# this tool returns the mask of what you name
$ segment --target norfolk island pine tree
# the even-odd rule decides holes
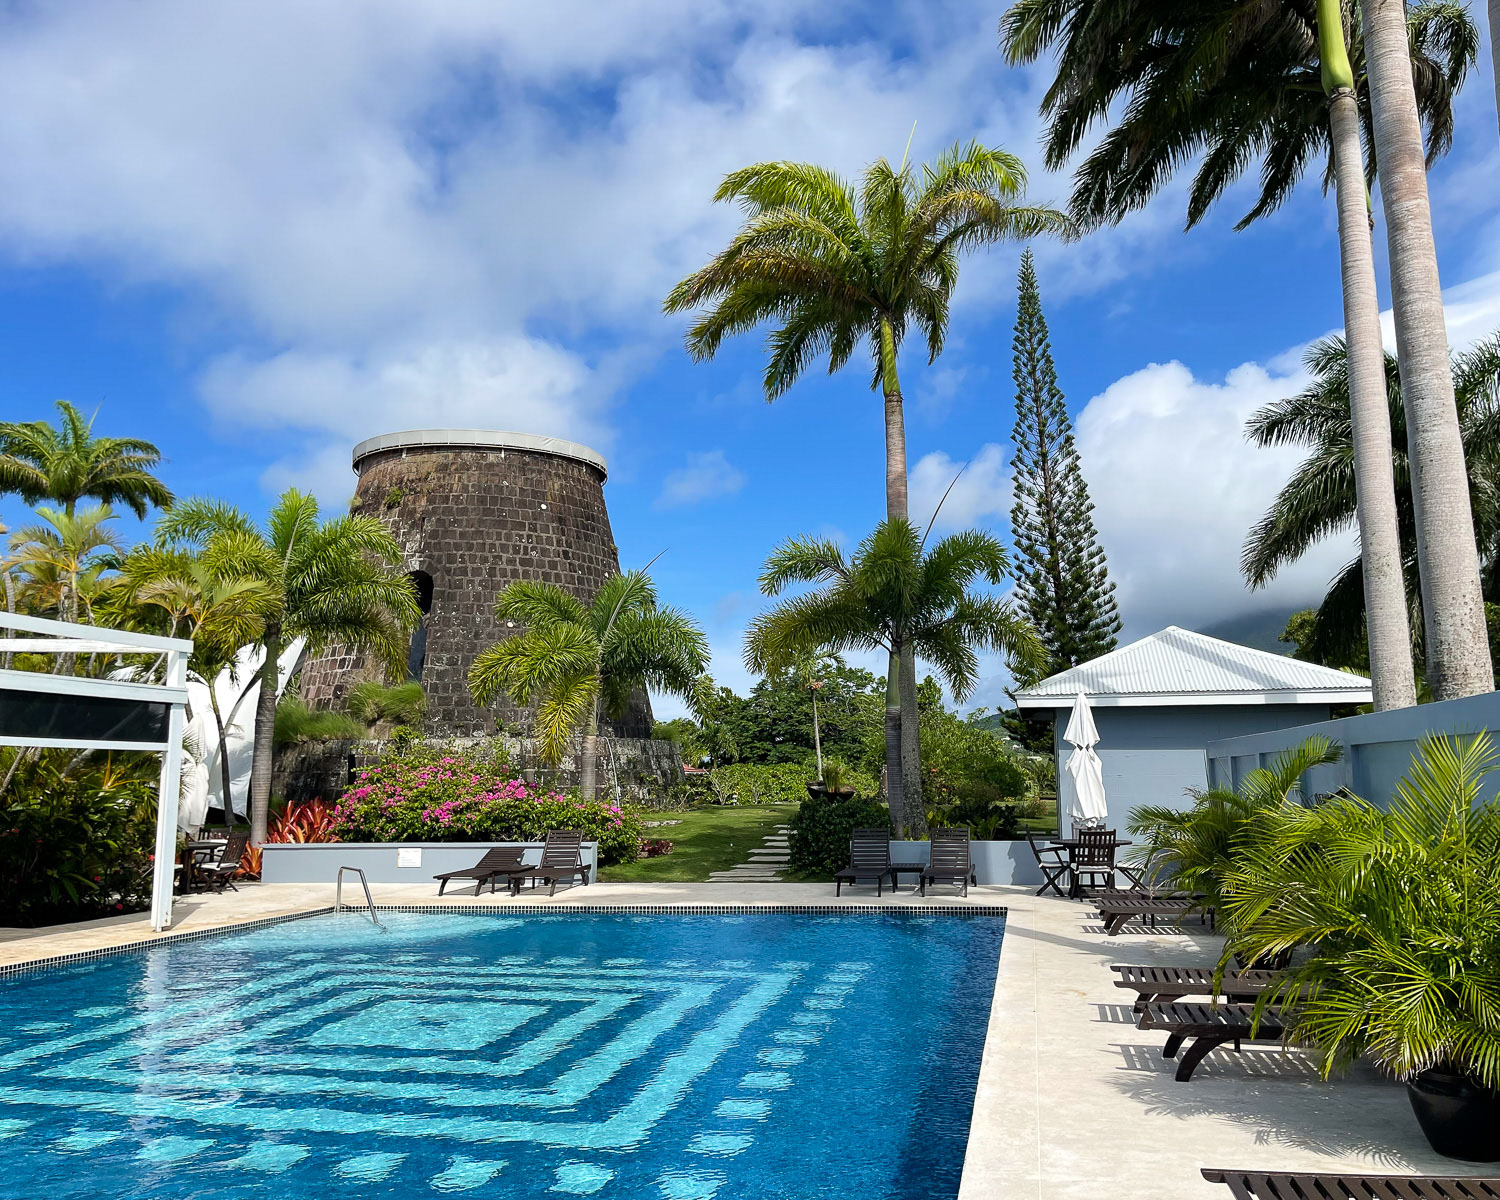
[[[1048,658],[1041,678],[1094,658],[1115,648],[1121,623],[1093,519],[1093,508],[1079,459],[1063,393],[1059,387],[1030,249],[1023,253],[1018,280],[1019,299],[1013,346],[1016,418],[1012,434],[1015,503],[1011,511],[1016,604],[1035,626]]]

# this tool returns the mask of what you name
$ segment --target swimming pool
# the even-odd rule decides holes
[[[234,1200],[251,1197],[599,1196],[601,1200],[734,1200],[837,1197],[937,1200],[956,1196],[1003,928],[996,915],[742,913],[738,914],[384,914],[387,934],[355,915],[321,916],[0,981],[0,1196]]]

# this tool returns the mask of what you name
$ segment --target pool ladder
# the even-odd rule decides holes
[[[352,872],[358,876],[363,889],[366,901],[366,911],[375,927],[385,932],[386,928],[378,918],[366,876],[362,869],[350,866],[340,866],[337,873],[334,912],[337,913],[343,910],[342,899],[342,887],[344,872]],[[355,906],[350,906],[351,912]]]

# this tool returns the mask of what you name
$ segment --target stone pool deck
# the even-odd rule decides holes
[[[430,884],[373,886],[376,904],[525,908],[536,904],[687,905],[1006,905],[1009,912],[959,1200],[1174,1200],[1179,1197],[1225,1200],[1227,1190],[1202,1182],[1200,1167],[1480,1174],[1484,1169],[1439,1158],[1426,1147],[1401,1088],[1363,1068],[1325,1085],[1303,1056],[1260,1045],[1211,1053],[1189,1084],[1177,1084],[1159,1051],[1165,1035],[1137,1031],[1130,1017],[1132,994],[1114,987],[1110,962],[1210,964],[1221,941],[1194,923],[1182,930],[1133,928],[1110,939],[1086,904],[1032,896],[1026,887],[972,887],[967,902],[952,892],[922,899],[909,888],[879,900],[865,887],[836,899],[828,885],[776,883],[649,884],[604,883],[557,893],[436,897]],[[333,902],[333,885],[244,885],[239,892],[178,900],[173,934],[200,932],[326,908]],[[135,943],[153,938],[143,915],[41,930],[0,930],[0,966]]]

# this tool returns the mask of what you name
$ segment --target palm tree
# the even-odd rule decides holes
[[[631,571],[608,580],[588,605],[554,585],[524,579],[508,585],[497,597],[494,612],[500,621],[525,626],[522,633],[504,638],[481,653],[470,667],[469,687],[477,703],[488,706],[502,691],[521,706],[536,705],[535,729],[542,759],[553,766],[560,762],[573,735],[582,729],[580,791],[585,800],[595,797],[597,748],[601,709],[613,717],[625,714],[632,691],[647,686],[692,699],[708,656],[707,640],[691,617],[677,609],[658,606],[654,584],[643,571]]]
[[[45,498],[59,502],[70,517],[80,499],[93,498],[108,504],[121,503],[143,518],[148,506],[170,507],[173,495],[151,472],[162,459],[156,445],[142,439],[94,437],[91,422],[66,400],[55,403],[60,417],[57,428],[43,421],[0,423],[0,493],[18,493],[26,503],[34,505]]]
[[[31,609],[54,612],[59,620],[92,623],[91,600],[106,572],[117,568],[122,549],[118,536],[105,526],[116,517],[109,505],[99,503],[72,514],[42,505],[36,511],[43,521],[18,529],[11,536],[11,552],[5,566],[20,573],[19,599]],[[59,656],[58,670],[70,669],[71,656]]]
[[[266,616],[275,609],[277,597],[272,587],[262,580],[245,576],[217,577],[204,562],[182,551],[138,547],[124,560],[113,604],[121,623],[153,624],[152,613],[165,620],[167,637],[187,636],[194,642],[187,673],[207,688],[210,710],[215,720],[226,826],[234,822],[227,740],[228,727],[214,684],[225,670],[234,666],[240,649],[262,636]]]
[[[406,635],[421,617],[411,582],[400,569],[401,550],[382,523],[374,518],[349,515],[321,521],[317,501],[293,488],[279,498],[262,529],[237,507],[199,498],[178,504],[159,520],[156,532],[158,546],[194,549],[210,574],[219,579],[246,578],[260,581],[272,592],[257,642],[264,655],[259,677],[250,789],[251,840],[258,845],[265,841],[270,794],[275,712],[281,654],[289,641],[304,637],[313,651],[332,644],[370,647],[387,658],[392,671],[399,670],[406,648]]]
[[[1405,0],[1362,0],[1369,63],[1373,140],[1379,158],[1382,204],[1386,219],[1397,349],[1408,426],[1429,681],[1437,700],[1492,691],[1494,683],[1480,579],[1473,550],[1475,538],[1449,352],[1424,165],[1420,119],[1407,34]]]
[[[1242,556],[1242,571],[1252,587],[1264,586],[1285,566],[1301,558],[1313,545],[1354,523],[1358,501],[1346,350],[1342,338],[1328,338],[1313,345],[1303,359],[1314,380],[1304,391],[1261,408],[1246,425],[1250,440],[1260,446],[1298,445],[1310,451],[1247,537]],[[1466,454],[1472,507],[1478,529],[1478,551],[1495,596],[1500,596],[1500,403],[1500,333],[1454,359],[1453,374]],[[1390,441],[1386,450],[1393,463],[1399,550],[1409,580],[1416,580],[1416,524],[1407,447],[1407,412],[1403,405],[1397,360],[1388,354],[1383,361]],[[1321,657],[1351,657],[1360,630],[1363,562],[1356,559],[1333,581],[1316,617],[1309,643]],[[1420,599],[1414,594],[1403,598],[1410,611],[1419,609]]]
[[[904,160],[898,169],[882,158],[866,168],[858,189],[829,169],[806,163],[764,162],[730,173],[716,192],[715,201],[738,201],[747,219],[727,248],[672,290],[663,305],[667,313],[706,309],[689,328],[685,343],[694,360],[712,359],[725,337],[772,324],[763,386],[768,402],[785,393],[814,361],[827,354],[829,374],[841,369],[864,344],[884,401],[887,520],[908,520],[906,445],[898,357],[905,335],[912,327],[924,337],[930,363],[942,352],[961,252],[1009,239],[1023,240],[1068,230],[1067,218],[1051,208],[1023,204],[1027,175],[1017,156],[973,142],[955,145],[918,174]],[[915,664],[892,661],[889,678],[899,682],[900,719],[917,722]],[[899,787],[899,773],[892,773],[889,787]]]
[[[1381,341],[1366,188],[1377,167],[1373,155],[1361,166],[1361,125],[1368,131],[1371,111],[1362,37],[1338,0],[1253,5],[1177,0],[1104,5],[1095,0],[1020,0],[1002,21],[1002,37],[1012,61],[1028,61],[1061,42],[1057,77],[1043,100],[1043,112],[1052,119],[1046,149],[1048,166],[1061,168],[1094,121],[1118,113],[1114,126],[1076,172],[1072,215],[1085,224],[1116,222],[1148,201],[1181,163],[1202,156],[1189,196],[1188,226],[1198,223],[1233,182],[1259,160],[1262,190],[1240,229],[1281,206],[1316,156],[1327,153],[1323,187],[1336,187],[1346,336],[1351,349],[1361,545],[1377,708],[1403,707],[1415,700],[1397,537],[1381,366]],[[1432,0],[1411,8],[1410,29],[1431,160],[1452,145],[1452,99],[1477,54],[1477,36],[1462,5]]]
[[[832,541],[801,537],[786,541],[768,558],[760,579],[762,593],[775,597],[797,583],[816,585],[816,590],[788,598],[753,620],[746,636],[745,661],[750,669],[764,674],[768,666],[809,653],[883,649],[905,663],[921,656],[933,665],[956,699],[962,702],[978,683],[978,649],[999,650],[1018,663],[1030,664],[1045,655],[1037,632],[1006,601],[971,590],[977,580],[998,586],[1008,574],[1009,564],[1000,542],[987,533],[971,531],[949,535],[928,550],[924,539],[907,520],[886,520],[867,537],[851,559]],[[925,836],[926,822],[919,779],[908,774],[901,788],[887,787],[893,825]],[[885,745],[887,771],[893,782],[916,758],[901,744],[908,731],[906,723],[892,724],[888,700]]]

